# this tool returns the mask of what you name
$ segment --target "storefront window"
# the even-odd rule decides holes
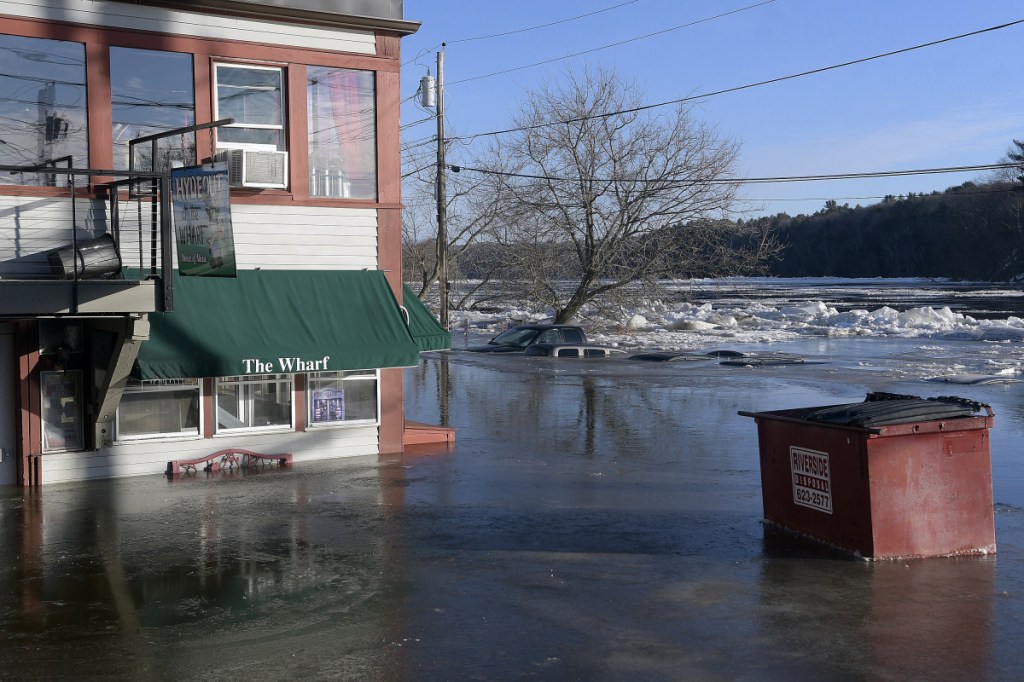
[[[375,80],[373,72],[321,67],[307,67],[307,108],[308,114],[310,195],[317,197],[377,199]]]
[[[153,50],[110,47],[110,62],[112,129],[115,169],[129,168],[129,143],[132,139],[195,124],[192,56],[188,54]],[[195,165],[195,133],[157,140],[157,157],[154,169],[151,144],[135,145],[134,169],[143,171],[154,170],[162,171],[175,167]]]
[[[343,371],[314,373],[309,376],[308,389],[308,422],[311,427],[344,424],[356,422],[376,422],[378,413],[377,378],[377,371]]]
[[[168,380],[130,381],[123,394],[117,413],[117,440],[126,440],[158,436],[198,436],[200,432],[200,389],[198,379],[174,379]]]
[[[257,375],[217,379],[216,398],[217,431],[222,432],[235,430],[292,427],[292,383],[290,375],[280,374],[276,375]]]
[[[87,166],[86,70],[84,45],[72,42],[5,35],[0,35],[0,156],[0,164],[26,166],[49,164],[60,168]],[[0,185],[7,184],[50,186],[63,183],[65,177],[48,174],[4,174],[0,175]]]
[[[220,127],[217,133],[219,147],[261,147],[284,151],[284,107],[283,70],[279,68],[218,64],[216,68],[216,87],[217,119],[234,118],[234,124]]]

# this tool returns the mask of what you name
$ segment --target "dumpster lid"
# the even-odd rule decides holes
[[[952,396],[929,398],[888,393],[868,393],[864,402],[826,407],[808,413],[803,417],[808,420],[834,424],[867,427],[880,426],[972,416],[983,408],[984,404],[966,399]]]

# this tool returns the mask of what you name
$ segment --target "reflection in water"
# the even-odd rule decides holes
[[[405,374],[408,418],[434,423],[445,413],[459,436],[450,452],[334,460],[256,474],[227,472],[172,481],[154,477],[0,493],[0,678],[13,669],[41,679],[334,679],[404,681],[463,679],[872,679],[1022,679],[1024,669],[1018,646],[1024,629],[1021,487],[1004,485],[997,521],[1000,558],[868,563],[764,534],[756,428],[736,411],[800,406],[833,403],[862,394],[862,386],[816,385],[793,373],[719,372],[506,358],[453,358],[445,364],[430,358]],[[1019,422],[1003,419],[993,445],[1024,439]]]
[[[243,669],[250,665],[241,657],[224,655],[223,647],[269,646],[276,642],[326,647],[339,628],[353,641],[369,646],[396,638],[392,585],[401,582],[402,563],[398,546],[380,533],[389,509],[402,505],[402,466],[379,467],[366,462],[340,472],[197,475],[194,479],[166,482],[149,477],[141,480],[72,485],[9,494],[0,501],[3,517],[0,551],[11,566],[0,575],[1,592],[12,597],[0,612],[0,639],[27,644],[3,649],[0,661],[49,677],[77,673],[148,678],[223,666],[226,659]],[[362,660],[356,655],[346,664],[377,676],[393,666],[391,659],[372,655]],[[273,663],[255,678],[272,677]],[[393,519],[387,522],[389,531],[399,534]]]
[[[920,677],[931,679],[958,677],[962,679],[986,679],[994,672],[990,669],[993,607],[996,562],[994,557],[963,557],[940,561],[884,562],[874,567],[870,602],[869,631],[872,677],[879,680],[882,672],[905,679]]]
[[[736,465],[722,458],[732,458],[736,448],[724,449],[715,445],[724,438],[756,447],[756,435],[735,412],[750,408],[750,392],[746,386],[713,385],[705,378],[692,385],[678,384],[679,367],[651,367],[644,362],[626,366],[599,361],[572,361],[544,358],[504,357],[493,358],[461,353],[441,355],[407,371],[406,411],[410,418],[428,421],[436,418],[433,386],[448,386],[443,402],[448,423],[459,429],[459,438],[479,438],[494,442],[518,443],[525,453],[552,453],[559,457],[581,455],[607,464],[622,458],[651,458],[680,464],[685,457],[711,458],[720,466]],[[757,465],[744,456],[744,470]]]
[[[796,644],[788,673],[799,676],[812,676],[822,657],[844,662],[870,680],[941,679],[988,679],[990,672],[993,606],[996,562],[994,557],[973,557],[866,562],[774,530],[765,530],[765,554],[760,581],[759,626],[766,637]]]

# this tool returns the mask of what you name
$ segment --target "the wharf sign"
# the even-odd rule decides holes
[[[255,374],[301,373],[306,372],[327,371],[330,356],[326,355],[321,358],[310,360],[298,357],[280,357],[276,359],[266,360],[255,358],[246,358],[242,360],[245,375]]]

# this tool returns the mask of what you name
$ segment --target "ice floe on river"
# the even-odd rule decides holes
[[[586,329],[589,343],[617,348],[628,353],[677,352],[700,354],[726,348],[743,354],[796,353],[830,372],[850,370],[860,374],[968,385],[1019,383],[1024,374],[1024,301],[1024,289],[1010,285],[914,280],[785,280],[740,278],[668,283],[664,298],[608,316],[586,311],[577,322]],[[551,310],[537,310],[516,302],[497,304],[489,297],[486,311],[451,310],[453,349],[459,350],[491,338],[514,324],[551,321]]]
[[[846,337],[867,336],[1001,342],[1024,340],[1024,319],[1014,316],[1001,319],[979,319],[954,311],[949,307],[916,307],[901,311],[887,305],[871,310],[857,308],[841,312],[819,300],[781,305],[752,301],[743,305],[706,303],[700,304],[655,302],[643,310],[630,311],[620,320],[591,320],[583,322],[592,342],[635,348],[659,348],[668,349],[699,348],[728,339],[738,343],[778,342],[806,336]],[[455,325],[496,332],[516,322],[544,320],[544,315],[510,308],[502,316],[453,313]]]

